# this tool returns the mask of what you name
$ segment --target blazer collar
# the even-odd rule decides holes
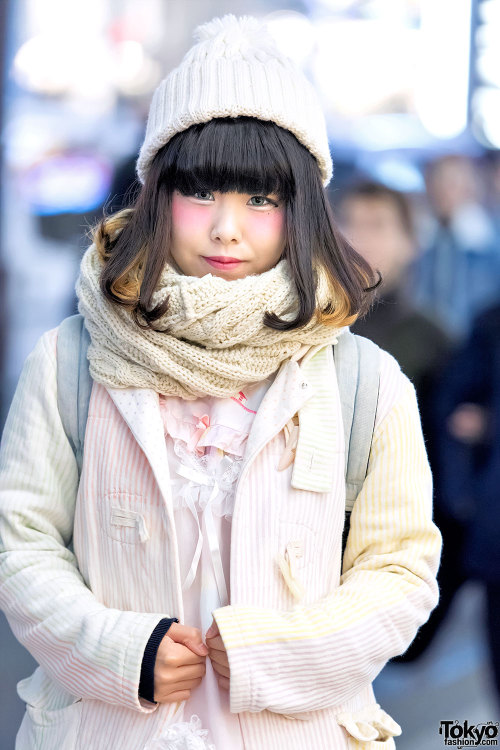
[[[293,358],[283,363],[262,401],[255,417],[248,437],[240,475],[257,454],[284,426],[295,413],[299,413],[299,435],[291,481],[292,488],[324,492],[331,490],[335,463],[332,459],[333,453],[341,449],[339,443],[338,416],[340,412],[331,344],[312,347],[307,353],[300,364]],[[105,387],[116,407],[130,429],[149,462],[164,497],[171,509],[170,478],[163,423],[160,412],[158,394],[151,389],[131,388],[121,389]]]
[[[163,424],[160,411],[158,394],[153,389],[135,388],[128,388],[120,389],[105,387],[119,412],[131,431],[150,464],[161,491],[171,511],[172,507],[170,488],[170,476]]]
[[[332,344],[311,347],[300,364],[293,358],[283,363],[276,377],[262,401],[251,428],[241,469],[241,475],[246,466],[257,454],[284,426],[295,413],[299,413],[299,435],[291,481],[293,488],[322,492],[328,492],[333,486],[335,467],[332,454],[341,450],[339,425],[340,405],[333,358]]]

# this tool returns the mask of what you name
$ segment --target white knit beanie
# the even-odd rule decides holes
[[[180,65],[161,82],[154,93],[151,103],[144,142],[139,153],[137,172],[139,179],[143,183],[153,157],[175,134],[197,123],[204,123],[214,118],[248,116],[275,123],[293,133],[317,160],[325,186],[330,182],[333,170],[329,148],[325,118],[315,90],[297,66],[280,52],[265,26],[258,19],[248,16],[236,18],[232,13],[199,26],[194,33],[197,43],[188,51]]]

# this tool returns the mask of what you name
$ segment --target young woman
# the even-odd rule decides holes
[[[388,659],[406,649],[438,600],[436,577],[442,539],[432,520],[431,481],[414,389],[393,358],[381,351],[380,388],[368,473],[354,507],[341,576],[345,494],[345,443],[332,345],[368,307],[375,280],[372,270],[336,230],[323,189],[333,174],[324,119],[310,84],[279,51],[256,19],[225,16],[198,29],[198,42],[155,92],[138,165],[142,188],[134,206],[102,220],[83,259],[77,286],[79,309],[91,338],[88,357],[93,383],[87,420],[81,477],[57,407],[57,328],[43,335],[26,363],[5,428],[0,475],[0,602],[16,636],[40,663],[35,673],[17,685],[27,711],[18,735],[17,749],[165,749],[392,748],[400,727],[376,704],[371,683]]]

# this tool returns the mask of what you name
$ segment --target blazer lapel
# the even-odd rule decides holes
[[[118,389],[105,387],[118,410],[130,429],[136,440],[149,462],[166,503],[169,514],[173,523],[173,513],[167,452],[164,434],[164,430],[159,407],[159,396],[153,389],[133,388]]]
[[[293,488],[319,492],[328,492],[332,489],[338,465],[333,456],[342,450],[343,431],[342,426],[340,400],[336,378],[332,345],[324,346],[319,346],[307,354],[301,365],[301,371],[313,392],[313,396],[302,407],[299,413],[299,435],[291,481]]]
[[[240,475],[240,481],[252,460],[260,451],[284,426],[295,413],[299,412],[299,435],[291,481],[292,488],[323,492],[329,491],[333,484],[336,465],[332,455],[340,450],[338,424],[340,409],[333,357],[332,345],[313,346],[300,364],[292,359],[283,363],[274,381],[265,395],[256,415],[248,438]]]
[[[299,364],[295,361],[288,360],[282,364],[273,382],[266,393],[255,416],[247,441],[240,474],[240,479],[250,462],[265,445],[283,428],[286,423],[303,405],[313,394],[313,390],[301,371]]]

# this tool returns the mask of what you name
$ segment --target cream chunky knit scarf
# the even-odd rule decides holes
[[[312,320],[304,328],[287,332],[277,331],[264,326],[262,320],[266,309],[290,321],[298,307],[298,299],[285,258],[267,272],[229,281],[209,273],[200,278],[182,275],[170,264],[165,265],[153,298],[153,307],[170,296],[168,311],[156,322],[159,328],[169,327],[168,333],[139,328],[126,308],[108,301],[98,287],[103,264],[93,244],[84,255],[76,288],[79,301],[78,309],[83,316],[91,338],[88,354],[91,376],[96,381],[110,387],[131,387],[150,388],[161,394],[178,396],[190,400],[205,396],[225,397],[237,394],[243,386],[265,379],[304,345],[335,343],[338,333],[346,329],[335,329]],[[325,274],[320,271],[316,298],[323,309],[331,297]]]

